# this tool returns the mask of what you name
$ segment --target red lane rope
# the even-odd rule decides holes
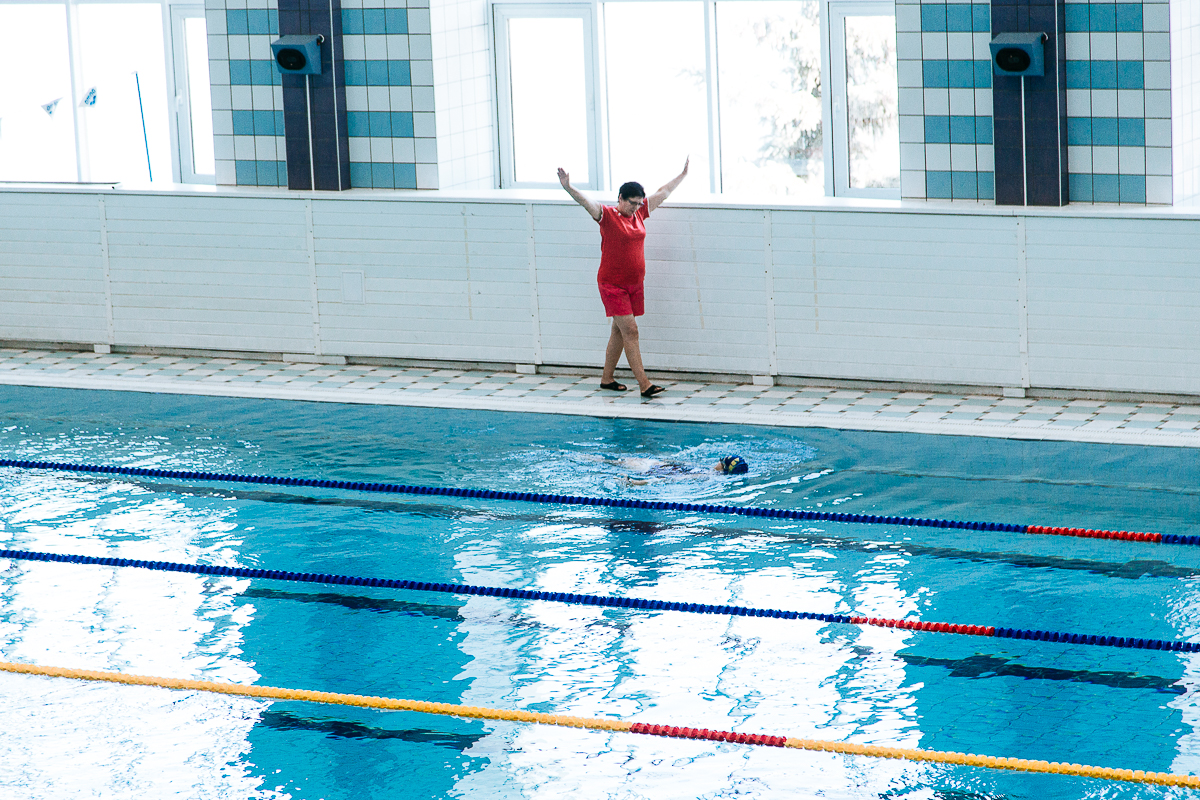
[[[1163,543],[1164,535],[1160,533],[1116,531],[1097,529],[1087,529],[1028,525],[1025,532],[1031,534],[1053,535],[1062,536],[1157,543]]]
[[[668,737],[696,739],[766,746],[785,747],[788,737],[740,733],[718,730],[700,729],[641,723],[633,723],[628,732]]]

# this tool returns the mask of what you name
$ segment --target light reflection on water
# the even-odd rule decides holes
[[[1194,656],[778,621],[622,610],[23,562],[0,571],[0,656],[5,660],[394,696],[714,728],[1184,772],[1198,769]],[[656,512],[415,498],[0,470],[0,529],[5,547],[510,586],[551,590],[1172,638],[1199,634],[1195,584],[1200,556],[1186,549],[969,532],[687,516]],[[495,414],[0,388],[0,452],[8,457],[728,503],[1195,533],[1197,469],[1184,451]],[[1164,790],[942,766],[348,709],[0,675],[0,797],[414,797],[1167,797]],[[730,478],[706,470],[730,452],[748,458],[751,474]],[[624,460],[648,458],[674,465],[658,471]]]

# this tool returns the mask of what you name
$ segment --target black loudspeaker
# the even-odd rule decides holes
[[[273,42],[271,46],[278,67],[281,73],[299,75],[321,75],[321,56],[320,47],[325,37],[319,35],[286,35]]]
[[[1001,33],[994,36],[990,43],[994,73],[999,76],[1022,77],[1043,77],[1045,73],[1045,44],[1047,34],[1039,32]]]

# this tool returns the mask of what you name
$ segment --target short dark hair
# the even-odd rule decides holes
[[[619,187],[618,198],[621,199],[644,198],[646,195],[645,189],[640,183],[631,181],[623,184]]]

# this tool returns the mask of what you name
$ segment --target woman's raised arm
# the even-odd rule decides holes
[[[561,166],[558,170],[558,175],[560,182],[563,187],[577,203],[587,210],[594,220],[599,221],[602,215],[602,208],[600,204],[595,201],[588,198],[572,186],[570,184],[569,175]]]
[[[674,191],[687,175],[690,158],[687,158],[680,174],[666,184],[661,187],[647,199],[647,211],[652,212],[666,200],[670,193]]]

